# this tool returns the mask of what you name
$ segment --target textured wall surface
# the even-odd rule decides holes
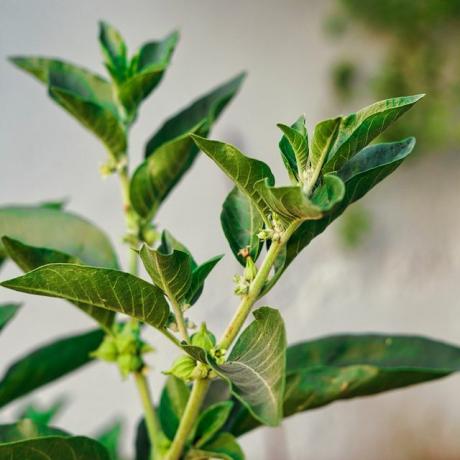
[[[131,151],[134,164],[140,160],[144,141],[165,117],[214,85],[245,68],[250,73],[245,85],[216,128],[212,136],[235,143],[252,156],[267,160],[280,175],[283,171],[277,152],[277,122],[289,122],[305,111],[309,127],[321,119],[336,114],[328,84],[329,66],[345,48],[363,56],[372,67],[379,47],[353,35],[338,46],[325,40],[321,24],[330,2],[310,0],[263,0],[226,2],[213,0],[123,1],[1,0],[0,5],[0,87],[2,114],[0,121],[0,203],[27,203],[69,197],[69,208],[93,220],[110,234],[120,251],[123,228],[118,188],[114,177],[101,182],[97,168],[105,159],[102,145],[45,97],[45,89],[4,61],[11,54],[44,54],[62,57],[102,71],[97,41],[97,20],[103,18],[120,28],[132,49],[146,39],[160,37],[178,26],[182,37],[172,65],[159,89],[143,106],[140,119],[132,131]],[[458,202],[460,167],[459,154],[452,153],[415,160],[376,190],[364,203],[373,215],[373,232],[358,250],[343,250],[333,227],[316,240],[289,269],[282,284],[274,289],[264,303],[283,309],[291,341],[342,331],[366,331],[419,333],[460,343],[460,252]],[[458,458],[460,421],[459,376],[439,382],[360,401],[340,403],[289,419],[283,428],[260,430],[242,439],[249,459],[437,459]],[[206,316],[209,326],[219,333],[235,307],[231,278],[238,268],[228,249],[219,225],[220,207],[231,185],[207,158],[202,157],[157,216],[162,226],[170,229],[190,247],[199,260],[224,252],[228,254],[210,277],[205,294],[191,313],[194,320]],[[91,434],[115,416],[123,414],[130,439],[141,409],[131,382],[122,382],[115,369],[103,364],[96,364],[44,389],[36,399],[45,402],[61,395],[71,394],[67,410],[57,422],[76,433]],[[90,327],[90,320],[61,301],[1,291],[0,301],[22,298],[27,305],[0,337],[0,371],[12,359],[50,338]],[[171,353],[149,358],[155,371],[152,386],[157,396]],[[154,332],[148,336],[156,347],[174,351]],[[16,269],[9,264],[1,273],[2,279],[15,275]],[[12,419],[20,403],[9,407],[3,419]]]

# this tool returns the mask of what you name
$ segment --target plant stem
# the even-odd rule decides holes
[[[180,334],[183,340],[188,343],[189,341],[189,337],[182,310],[181,306],[180,306],[172,295],[168,295],[174,314],[178,328]]]
[[[181,455],[189,434],[195,422],[209,386],[209,379],[199,379],[194,381],[193,387],[177,431],[173,441],[166,457],[166,460],[178,460]]]
[[[255,302],[258,298],[269,276],[271,270],[282,248],[287,242],[292,234],[298,227],[301,223],[295,222],[290,224],[288,228],[283,233],[279,240],[273,241],[256,275],[249,288],[249,292],[243,297],[239,306],[219,342],[218,347],[224,349],[228,349],[240,331],[252,308]]]
[[[144,412],[144,417],[149,438],[153,447],[151,450],[151,456],[152,460],[156,458],[155,454],[159,449],[161,442],[161,428],[156,414],[146,378],[142,372],[136,372],[134,376],[139,395],[141,400]]]

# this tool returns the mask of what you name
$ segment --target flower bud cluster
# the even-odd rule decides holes
[[[252,282],[255,278],[257,274],[257,267],[251,257],[246,257],[246,265],[242,276],[237,274],[233,278],[235,285],[234,292],[236,295],[243,296],[248,294],[250,286]]]

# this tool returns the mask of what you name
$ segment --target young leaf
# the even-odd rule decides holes
[[[1,240],[8,255],[23,271],[28,272],[33,270],[41,266],[53,263],[62,263],[81,264],[77,258],[56,250],[47,248],[43,248],[26,245],[18,241],[5,236]],[[83,302],[71,302],[76,306],[97,321],[105,330],[109,331],[113,323],[115,317],[115,313]]]
[[[14,400],[42,386],[70,373],[91,361],[90,353],[98,347],[102,340],[104,333],[100,330],[92,330],[92,331],[56,340],[39,348],[15,362],[7,370],[0,382],[0,408]]]
[[[191,460],[195,459],[197,460],[205,458],[214,458],[226,460],[244,460],[245,458],[244,453],[233,435],[229,433],[221,433],[210,442],[202,447],[202,449],[193,449],[186,455],[186,460]]]
[[[21,441],[47,436],[70,436],[64,431],[56,428],[50,427],[45,424],[37,422],[31,419],[24,419],[12,424],[0,425],[0,446],[3,444]]]
[[[238,187],[234,187],[224,202],[220,218],[224,233],[233,253],[243,267],[246,263],[245,258],[241,255],[241,251],[246,249],[249,256],[256,262],[262,246],[261,240],[256,236],[263,229],[263,220],[259,212],[253,203]]]
[[[112,77],[116,82],[120,82],[125,79],[128,68],[127,48],[122,36],[114,27],[104,21],[100,21],[99,26],[99,39],[105,60],[105,64]]]
[[[34,422],[39,425],[49,425],[63,409],[66,403],[66,399],[60,398],[49,405],[45,407],[38,407],[34,404],[30,404],[24,408],[19,417],[21,419],[28,419]]]
[[[158,413],[162,428],[166,436],[171,440],[173,439],[185,409],[188,399],[190,395],[190,391],[186,384],[181,380],[173,376],[169,376],[166,382],[161,395]]]
[[[270,213],[270,209],[256,188],[255,184],[260,181],[266,178],[269,185],[274,185],[274,177],[268,165],[261,161],[250,158],[245,155],[232,145],[216,141],[210,140],[194,135],[191,136],[199,148],[214,161],[242,192],[248,196],[263,217],[267,218]]]
[[[126,314],[157,328],[163,327],[169,315],[169,307],[160,289],[131,274],[115,270],[70,264],[50,264],[38,268],[22,276],[0,283],[4,286],[19,291],[39,295],[61,298],[74,302],[81,302],[97,307]]]
[[[91,439],[83,437],[74,437],[48,436],[42,438],[32,439],[18,442],[2,444],[0,446],[0,459],[11,460],[73,460],[80,459],[103,460],[110,460],[109,455],[105,448],[95,441]]]
[[[323,171],[325,173],[338,170],[350,159],[372,141],[376,137],[421,99],[425,95],[417,95],[383,100],[362,109],[356,113],[351,114],[341,119],[338,135],[333,147],[329,153]]]
[[[233,406],[233,401],[225,401],[213,405],[209,407],[203,412],[200,415],[197,421],[196,429],[194,435],[194,446],[199,448],[209,442],[225,423]]]
[[[118,261],[113,248],[106,234],[90,222],[74,214],[62,210],[28,206],[11,206],[0,208],[0,237],[5,235],[29,245],[54,249],[68,254],[75,257],[89,265],[100,266],[111,268],[118,268]],[[0,242],[0,256],[5,256],[5,250]]]
[[[256,418],[266,425],[277,426],[282,418],[282,401],[284,389],[284,382],[286,343],[285,331],[283,321],[278,311],[268,307],[262,307],[254,311],[255,320],[250,324],[241,335],[224,364],[219,365],[210,359],[209,362],[215,371],[230,383],[233,395],[243,403]]]
[[[1,304],[0,307],[0,333],[6,325],[12,320],[18,311],[21,306],[21,304],[17,303],[10,303],[6,304]]]
[[[282,154],[283,161],[288,169],[288,173],[295,178],[299,178],[300,172],[306,170],[309,153],[308,136],[305,125],[305,119],[302,115],[291,127],[283,124],[276,125],[280,128],[284,135],[279,144]]]
[[[191,260],[192,268],[194,271],[198,266],[196,262],[188,248],[179,241],[167,230],[163,230],[161,237],[160,247],[158,247],[158,251],[164,254],[168,254],[173,252],[175,250],[188,254]]]
[[[199,298],[203,290],[205,281],[207,277],[213,269],[218,262],[222,259],[223,255],[218,255],[208,260],[194,269],[192,273],[191,284],[189,289],[186,295],[186,302],[192,306]]]
[[[119,453],[120,449],[120,445],[122,429],[122,424],[120,420],[117,420],[108,426],[96,436],[96,440],[103,446],[108,450],[109,456],[111,460],[121,460],[121,457]]]

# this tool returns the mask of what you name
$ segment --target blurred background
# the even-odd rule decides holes
[[[460,178],[460,63],[458,49],[460,34],[460,1],[456,0],[263,0],[168,0],[97,0],[0,0],[0,88],[2,107],[0,146],[0,203],[32,203],[68,197],[68,209],[90,218],[111,235],[124,263],[126,250],[122,246],[123,223],[117,179],[100,180],[98,169],[106,157],[102,145],[48,99],[42,87],[5,61],[10,54],[34,54],[60,57],[103,72],[97,40],[97,21],[103,18],[121,30],[132,49],[145,40],[161,37],[176,27],[182,34],[172,64],[158,91],[143,105],[140,118],[132,131],[131,154],[133,165],[140,161],[145,141],[165,118],[199,95],[245,68],[250,74],[242,90],[221,119],[211,137],[234,143],[247,153],[268,162],[277,174],[284,174],[277,148],[277,122],[291,123],[304,112],[310,129],[320,120],[388,97],[426,92],[428,96],[385,137],[394,140],[410,134],[418,137],[417,153],[407,164],[351,209],[299,256],[263,303],[282,309],[291,342],[337,332],[377,332],[423,334],[460,344],[460,219],[458,201]],[[249,459],[313,459],[317,460],[386,459],[448,460],[460,458],[460,375],[443,380],[370,398],[337,403],[287,419],[282,428],[262,428],[241,439]],[[158,222],[187,244],[199,261],[225,251],[226,256],[209,278],[204,295],[191,312],[192,319],[207,318],[208,325],[219,334],[236,305],[230,277],[239,270],[221,231],[218,214],[231,185],[206,157],[201,157],[159,213]],[[114,367],[98,362],[34,394],[33,401],[46,405],[62,395],[68,396],[67,407],[56,423],[74,433],[90,435],[118,416],[124,419],[125,451],[130,456],[134,429],[141,412],[132,382],[123,382]],[[90,327],[92,321],[64,302],[0,290],[0,301],[23,299],[26,305],[0,338],[0,372],[13,360],[46,340]],[[151,356],[153,391],[157,397],[173,350],[157,333],[148,337],[164,353]],[[8,406],[1,421],[11,421],[27,400]],[[2,270],[1,279],[15,275],[17,270],[10,263]]]

